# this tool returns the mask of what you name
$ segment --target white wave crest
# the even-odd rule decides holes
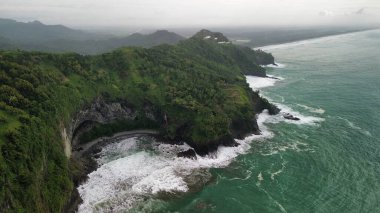
[[[286,64],[282,64],[282,63],[275,62],[276,65],[272,64],[267,65],[263,65],[262,67],[271,68],[276,68],[281,69],[286,67]]]
[[[263,181],[264,179],[262,175],[262,172],[260,172],[257,177],[259,181]]]
[[[108,203],[114,208],[127,209],[131,208],[134,204],[143,198],[147,194],[156,194],[159,192],[172,192],[187,191],[186,183],[180,177],[176,175],[176,168],[171,166],[167,159],[152,155],[144,150],[135,154],[106,163],[90,174],[87,182],[79,187],[78,190],[82,198],[83,202],[79,207],[79,212],[92,212],[96,209]]]
[[[358,131],[367,136],[370,136],[371,138],[372,135],[369,131],[362,128],[357,125],[353,122],[345,118],[343,118],[339,116],[337,116],[337,118],[342,120],[346,122],[350,128],[351,128]]]
[[[324,119],[319,117],[309,116],[304,115],[281,103],[277,103],[273,101],[270,100],[270,98],[266,97],[269,100],[281,110],[282,111],[278,114],[273,116],[268,117],[266,120],[267,123],[274,123],[285,122],[294,124],[303,125],[305,124],[310,125],[317,124],[323,121],[324,121]],[[267,87],[274,86],[276,82],[283,80],[285,80],[283,78],[275,76],[269,76],[270,78],[251,76],[246,76],[247,81],[250,87],[254,90],[256,90]],[[294,120],[285,119],[283,115],[290,114],[300,119],[296,121]],[[308,109],[312,109],[313,111],[317,113],[321,114],[325,113],[323,109],[316,109],[308,107]],[[300,106],[304,106],[306,105],[302,105]]]
[[[326,113],[325,112],[325,110],[321,108],[315,108],[311,107],[301,104],[296,104],[299,106],[313,113],[322,114]]]
[[[89,180],[78,188],[80,194],[83,202],[79,207],[79,212],[92,212],[96,210],[105,211],[110,208],[117,212],[122,209],[126,210],[130,209],[145,198],[162,192],[170,193],[187,192],[192,185],[185,180],[193,175],[193,171],[199,169],[218,168],[227,166],[239,155],[245,153],[250,149],[252,140],[260,140],[274,136],[264,125],[264,124],[270,116],[267,111],[259,115],[257,121],[261,129],[261,135],[252,135],[242,140],[236,140],[240,145],[236,147],[228,147],[220,146],[216,152],[206,156],[197,156],[196,160],[176,157],[176,153],[190,148],[187,144],[179,145],[161,144],[153,141],[150,148],[146,143],[142,145],[144,150],[152,150],[152,152],[139,150],[138,143],[140,142],[138,138],[130,138],[117,143],[111,144],[103,148],[100,159],[97,160],[101,166],[95,171],[89,174]]]
[[[89,174],[87,182],[77,188],[83,201],[79,208],[78,212],[107,212],[110,208],[114,212],[124,211],[132,208],[142,202],[148,197],[154,196],[160,193],[166,193],[173,194],[185,192],[196,184],[205,183],[210,176],[206,175],[200,176],[194,181],[194,172],[200,169],[217,168],[228,166],[238,155],[245,153],[250,149],[252,140],[259,140],[274,136],[266,128],[263,124],[269,116],[266,111],[258,116],[258,123],[261,127],[261,135],[252,135],[242,140],[236,140],[240,145],[236,147],[228,147],[220,146],[215,153],[205,156],[197,156],[197,159],[178,158],[176,155],[179,151],[183,151],[190,148],[187,144],[181,145],[177,145],[163,144],[153,141],[150,144],[141,142],[139,138],[132,138],[126,139],[118,143],[111,144],[103,148],[100,157],[97,161],[101,166],[95,171]]]
[[[310,116],[304,115],[297,111],[296,111],[289,107],[283,104],[277,103],[273,103],[280,109],[281,109],[280,113],[272,118],[269,122],[273,123],[277,123],[283,121],[289,123],[300,125],[315,125],[325,120],[325,119],[320,117]],[[285,119],[283,115],[290,114],[300,119],[301,120],[293,120]]]
[[[271,78],[264,77],[250,76],[246,76],[246,79],[250,87],[254,90],[258,90],[258,89],[267,87],[274,86],[276,82],[277,82],[282,79],[274,76],[271,76],[267,75]]]
[[[320,117],[304,116],[284,105],[277,104],[282,110],[282,112],[289,113],[301,119],[300,121],[292,121],[284,119],[282,114],[271,116],[266,109],[257,117],[257,122],[260,128],[261,135],[252,135],[242,140],[236,140],[240,145],[236,147],[228,147],[220,146],[217,151],[207,156],[197,156],[197,159],[179,158],[176,156],[178,152],[190,149],[187,144],[181,145],[174,145],[158,143],[149,137],[142,138],[138,137],[131,138],[105,146],[100,153],[100,158],[96,160],[100,166],[97,170],[88,175],[88,180],[78,188],[79,193],[83,201],[78,210],[80,212],[121,212],[130,210],[144,202],[148,199],[159,196],[162,193],[172,195],[189,191],[193,187],[206,183],[210,177],[209,168],[217,168],[224,167],[230,164],[238,155],[246,153],[251,147],[250,142],[255,141],[262,140],[273,137],[273,133],[269,131],[265,124],[282,121],[299,124],[308,124],[322,121]],[[272,86],[280,79],[266,78],[262,78],[247,76],[247,81],[253,89],[262,88],[268,86]],[[276,171],[271,176],[272,179],[283,171]],[[259,181],[264,180],[261,172],[258,176]]]
[[[286,167],[287,161],[284,161],[284,159],[281,165],[282,167],[278,170],[274,172],[271,173],[271,180],[275,180],[275,176],[277,176],[282,173],[285,169]]]

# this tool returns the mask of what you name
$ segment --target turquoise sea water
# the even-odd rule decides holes
[[[301,117],[302,122],[286,122],[279,117],[265,120],[264,125],[273,137],[252,141],[245,153],[233,158],[229,164],[214,166],[208,164],[201,168],[207,168],[212,177],[202,189],[183,194],[170,196],[166,199],[161,197],[153,196],[142,198],[139,207],[133,206],[129,209],[138,212],[216,212],[220,213],[257,212],[380,212],[380,31],[363,32],[326,38],[269,48],[267,52],[272,52],[278,62],[285,64],[284,68],[268,68],[268,74],[284,78],[273,86],[260,89],[262,94],[285,109]],[[133,160],[126,157],[122,165],[135,165],[150,160],[146,156],[155,157],[157,155],[136,149],[129,157],[134,156]],[[156,177],[171,173],[174,164],[155,158],[151,162],[163,162],[160,168],[152,168],[152,171],[167,171]],[[168,185],[181,185],[180,179],[168,175],[165,180],[174,179]],[[139,182],[131,188],[136,191],[143,185]],[[164,182],[157,183],[165,192]],[[206,165],[203,161],[198,165]],[[151,187],[149,192],[154,194]]]
[[[270,139],[252,144],[248,154],[240,156],[226,168],[212,170],[212,174],[217,177],[216,183],[207,186],[200,192],[171,204],[169,209],[181,212],[201,212],[203,206],[203,212],[380,212],[380,30],[332,37],[294,45],[284,45],[277,49],[269,49],[278,61],[286,65],[284,69],[270,69],[267,73],[286,78],[274,86],[263,89],[265,95],[276,102],[284,104],[304,114],[326,119],[318,125],[297,125],[285,123],[267,124],[275,136]],[[260,172],[262,177],[260,182]]]

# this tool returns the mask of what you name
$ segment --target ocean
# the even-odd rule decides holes
[[[254,136],[238,141],[242,145],[232,148],[222,147],[213,155],[192,160],[174,157],[179,150],[188,150],[188,145],[176,146],[162,144],[149,137],[133,137],[104,147],[98,160],[100,168],[89,175],[88,181],[77,188],[84,202],[79,206],[79,212],[214,212],[222,213],[255,212],[380,212],[380,30],[362,32],[265,47],[261,49],[272,53],[280,66],[267,68],[267,73],[279,79],[272,79],[247,76],[247,81],[254,90],[259,90],[261,94],[277,105],[282,110],[279,115],[271,116],[264,112],[257,119],[263,135]],[[283,119],[284,113],[289,113],[299,118],[299,122]]]

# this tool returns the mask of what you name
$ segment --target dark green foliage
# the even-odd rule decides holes
[[[180,43],[179,46],[185,47],[183,48],[189,51],[188,53],[200,60],[206,63],[214,62],[218,64],[213,66],[219,66],[222,64],[228,66],[232,69],[238,70],[244,74],[248,75],[265,76],[265,69],[259,66],[260,65],[274,64],[274,59],[272,55],[261,51],[255,51],[247,47],[242,47],[231,44],[217,44],[219,43],[201,39],[196,37]]]
[[[63,54],[31,53],[19,51],[11,52],[0,52],[0,210],[7,212],[60,212],[67,201],[73,186],[67,158],[64,154],[61,133],[62,127],[71,121],[71,116],[100,96],[108,101],[126,101],[142,115],[146,106],[153,106],[158,116],[157,122],[149,122],[144,118],[133,123],[121,120],[107,125],[98,125],[91,131],[82,136],[83,141],[88,141],[100,136],[109,135],[122,130],[140,128],[159,128],[163,136],[169,139],[183,139],[197,146],[206,146],[210,142],[234,136],[233,126],[239,126],[239,122],[247,123],[254,121],[256,109],[263,105],[257,93],[252,92],[245,80],[243,73],[251,73],[264,76],[266,71],[257,65],[261,53],[229,44],[223,44],[195,39],[189,39],[175,46],[163,45],[151,49],[135,48],[126,48],[98,56],[83,56],[76,54]],[[254,130],[255,126],[251,125],[246,131]]]

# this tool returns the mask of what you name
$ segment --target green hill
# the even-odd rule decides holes
[[[265,71],[258,63],[273,63],[272,55],[225,43],[221,44],[217,42],[194,37],[180,42],[176,45],[161,45],[149,49],[139,48],[125,48],[101,55],[91,56],[82,56],[78,54],[56,54],[36,52],[10,51],[0,51],[0,209],[5,212],[61,212],[68,201],[72,190],[76,163],[69,159],[68,141],[77,133],[76,128],[89,121],[98,122],[96,131],[118,122],[126,129],[156,127],[167,141],[185,140],[200,154],[204,154],[215,149],[219,144],[234,145],[233,137],[241,138],[250,133],[259,131],[255,119],[255,114],[268,107],[273,114],[277,110],[257,93],[251,90],[245,80],[244,74],[265,76]],[[109,118],[100,122],[101,118],[81,113],[92,111]],[[262,57],[270,60],[263,62]]]
[[[145,35],[139,33],[135,33],[129,36],[120,37],[101,35],[93,33],[89,33],[84,31],[71,29],[62,25],[46,25],[38,21],[24,23],[9,19],[0,19],[0,49],[5,50],[13,50],[18,49],[30,51],[45,51],[59,53],[70,52],[74,52],[82,54],[98,54],[108,52],[126,46],[147,47],[151,47],[163,44],[175,44],[184,39],[182,36],[166,30],[159,30],[153,33]]]
[[[123,37],[115,37],[107,39],[90,40],[80,41],[79,40],[75,41],[66,39],[46,41],[38,45],[24,44],[20,46],[22,49],[29,50],[35,50],[57,52],[74,52],[82,54],[98,54],[107,52],[112,51],[121,47],[133,46],[136,47],[143,47],[147,48],[155,46],[162,44],[175,44],[184,39],[183,37],[175,33],[164,30],[160,30],[150,34],[144,34],[136,33],[129,36]]]
[[[26,43],[41,43],[50,40],[66,39],[69,40],[82,40],[97,39],[101,38],[100,36],[92,33],[88,33],[80,30],[71,29],[62,25],[46,25],[38,21],[29,22],[25,23],[16,21],[11,19],[6,19],[0,18],[0,35],[9,39],[15,42]]]

